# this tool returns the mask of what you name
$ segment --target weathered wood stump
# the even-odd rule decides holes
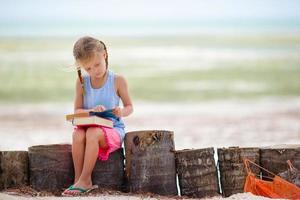
[[[258,164],[259,164],[259,148],[244,148],[232,147],[230,148],[222,148],[218,149],[218,161],[220,173],[221,186],[222,190],[223,196],[227,197],[233,194],[239,193],[243,192],[243,188],[245,183],[245,180],[247,175],[243,161],[246,158]],[[251,166],[251,170],[258,175],[260,173],[260,169],[256,167]]]
[[[55,191],[60,191],[64,188],[68,187],[73,183],[74,177],[73,163],[72,158],[71,149],[71,145],[67,144],[55,144],[53,145],[42,145],[29,147],[28,154],[29,152],[30,183],[34,189],[38,190]]]
[[[29,181],[28,168],[28,155],[27,151],[1,151],[0,154],[0,189],[5,189],[9,187],[17,186],[22,185],[28,185]]]
[[[74,178],[73,159],[72,161],[71,145],[67,144],[56,144],[52,145],[43,145],[30,147],[29,149],[30,183],[33,188],[39,190],[44,190],[53,192],[57,192],[73,184]],[[123,148],[111,153],[107,161],[103,161],[97,160],[96,164],[93,170],[92,177],[93,184],[112,189],[119,189],[123,186],[124,180],[124,157]]]
[[[123,186],[124,180],[124,157],[123,148],[120,149],[113,152],[109,155],[109,159],[107,161],[103,161],[97,160],[95,167],[92,174],[92,180],[94,185],[96,184],[102,187],[119,190],[123,189],[124,185]]]
[[[276,145],[278,146],[265,147],[260,149],[260,162],[261,166],[272,172],[276,174],[286,171],[288,169],[287,160],[290,160],[295,168],[300,169],[300,145]],[[271,176],[272,178],[272,175],[262,170],[264,176]]]
[[[178,176],[181,195],[200,198],[210,196],[214,196],[219,194],[219,189],[217,169],[215,164],[214,155],[214,148],[206,148],[204,149],[188,150],[184,150],[176,151],[176,165]]]
[[[131,192],[150,192],[165,195],[177,195],[176,177],[175,158],[173,132],[169,131],[155,130],[151,130],[147,131],[142,131],[128,132],[125,137],[126,163],[126,170],[125,170],[127,185],[127,189]]]

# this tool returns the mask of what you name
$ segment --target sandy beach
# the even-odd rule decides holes
[[[124,119],[126,123],[126,131],[145,130],[167,130],[174,131],[175,147],[178,149],[238,146],[244,147],[276,145],[281,144],[300,144],[300,99],[273,99],[272,98],[259,100],[214,101],[195,103],[176,103],[164,104],[140,102],[135,103],[135,110],[132,116]],[[13,105],[5,104],[0,105],[0,132],[2,136],[0,146],[0,150],[26,150],[30,146],[42,144],[63,143],[71,143],[72,125],[65,121],[65,114],[72,113],[73,104],[42,103],[44,104],[19,104]]]
[[[0,30],[0,151],[25,151],[33,145],[72,144],[73,125],[65,120],[65,115],[73,113],[73,104],[78,65],[81,56],[73,56],[75,43],[81,36],[91,36],[105,43],[106,57],[106,66],[113,72],[126,78],[129,93],[134,105],[134,113],[125,119],[126,131],[165,130],[174,132],[175,150],[214,148],[216,165],[218,160],[217,149],[224,147],[262,147],[269,146],[300,145],[300,1],[220,1],[135,1],[60,1],[30,1],[3,1],[1,5]],[[71,198],[89,200],[99,199],[112,200],[154,200],[161,199],[170,200],[191,199],[183,196],[161,196],[148,193],[132,194],[119,191],[110,191],[106,188],[99,188],[87,196]],[[60,190],[50,194],[45,191],[36,191],[29,186],[20,186],[0,191],[0,200],[66,200],[70,198],[60,196]],[[265,200],[270,198],[255,196],[249,193],[239,193],[226,198],[220,196],[202,199],[215,200]],[[3,164],[8,163],[0,158],[0,178],[2,178]],[[86,55],[90,50],[81,45],[82,55]],[[14,168],[9,168],[15,172],[20,172]],[[193,177],[199,175],[188,172]],[[83,76],[88,73],[82,70]],[[159,171],[155,162],[155,170]]]
[[[69,198],[71,197],[25,197],[17,196],[1,193],[0,194],[0,199],[11,200],[65,200],[69,199],[76,200],[96,200],[100,199],[107,200],[153,200],[164,199],[169,200],[173,199],[171,198],[164,197],[154,198],[149,196],[143,197],[134,196],[112,195],[102,195],[91,197],[75,197]],[[208,200],[220,200],[224,199],[229,200],[236,200],[240,199],[247,200],[267,200],[271,198],[268,198],[255,196],[250,193],[240,193],[242,194],[237,194],[232,196],[228,198],[223,198],[219,197],[215,198],[204,198],[203,200],[207,199]],[[179,199],[177,198],[172,198],[174,199]],[[183,199],[187,199],[189,198],[185,198]]]
[[[106,193],[108,192],[100,193],[94,192],[85,196],[75,197],[68,197],[46,196],[32,196],[24,194],[14,192],[10,192],[6,191],[7,192],[1,192],[0,195],[0,199],[11,200],[63,200],[72,199],[77,200],[81,199],[86,200],[94,200],[98,199],[111,200],[156,200],[160,199],[165,200],[178,200],[182,199],[187,200],[198,199],[196,198],[181,197],[177,196],[175,197],[169,196],[162,196],[148,193],[142,194],[131,194],[115,192]],[[203,200],[220,200],[224,199],[229,200],[267,200],[271,198],[269,198],[258,196],[256,196],[250,193],[238,193],[226,198],[219,196],[203,198],[200,199]]]

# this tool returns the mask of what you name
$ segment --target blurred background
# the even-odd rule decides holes
[[[87,35],[93,36],[105,42],[108,48],[110,70],[125,76],[128,82],[135,109],[134,113],[125,119],[128,131],[154,129],[174,130],[176,149],[237,146],[259,146],[279,144],[300,144],[300,0],[246,0],[242,1],[228,0],[203,1],[193,0],[170,0],[86,1],[26,0],[28,1],[0,1],[0,131],[1,137],[0,150],[25,150],[31,145],[57,143],[71,143],[72,126],[65,121],[65,114],[73,113],[73,104],[76,75],[72,53],[73,45],[78,38]]]

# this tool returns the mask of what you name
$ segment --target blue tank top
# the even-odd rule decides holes
[[[89,75],[83,76],[85,93],[83,101],[83,108],[86,109],[91,109],[98,105],[102,105],[107,109],[112,109],[116,107],[117,106],[119,106],[120,98],[116,93],[114,81],[115,77],[115,75],[112,71],[108,70],[108,76],[104,84],[101,88],[94,89],[91,84],[90,76]],[[122,119],[121,118],[117,119],[112,118],[114,127],[117,131],[120,136],[122,142],[124,140],[125,134],[125,125]]]

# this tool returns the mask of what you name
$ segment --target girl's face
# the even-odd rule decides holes
[[[89,75],[93,78],[102,78],[104,75],[106,71],[106,61],[105,63],[106,54],[103,52],[97,52],[88,60],[83,62],[79,61],[79,63]]]

